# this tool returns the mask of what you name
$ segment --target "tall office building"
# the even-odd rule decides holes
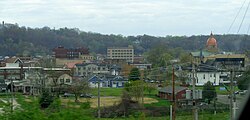
[[[133,63],[134,59],[134,50],[132,46],[127,46],[129,47],[111,47],[107,48],[107,58],[110,59],[124,59],[128,62]]]

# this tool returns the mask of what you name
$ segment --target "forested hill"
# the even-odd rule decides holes
[[[87,32],[81,31],[78,29],[65,28],[57,29],[52,29],[48,27],[38,28],[20,27],[16,24],[5,24],[4,26],[0,23],[0,56],[7,55],[14,55],[18,54],[23,55],[30,55],[28,54],[37,55],[41,55],[50,54],[52,49],[60,45],[67,47],[65,48],[82,47],[86,47],[90,49],[90,52],[106,54],[106,48],[115,46],[122,47],[130,45],[134,46],[136,54],[140,54],[152,48],[160,45],[164,45],[168,48],[175,48],[179,47],[187,51],[192,51],[204,48],[209,35],[189,36],[191,37],[181,36],[174,36],[158,37],[146,35],[130,36],[125,37],[121,35],[105,35],[97,33]],[[224,51],[243,52],[246,50],[250,50],[250,35],[218,35],[214,34],[217,41],[219,49]]]

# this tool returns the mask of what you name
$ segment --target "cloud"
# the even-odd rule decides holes
[[[97,0],[72,0],[68,1],[54,0],[21,0],[23,1],[2,0],[0,4],[3,7],[0,12],[0,18],[5,21],[17,23],[21,25],[33,27],[41,27],[46,26],[59,28],[62,27],[76,27],[86,31],[91,31],[109,34],[113,33],[115,34],[134,35],[147,33],[145,34],[159,35],[163,36],[168,34],[181,35],[204,34],[209,34],[210,30],[217,31],[219,33],[225,33],[233,19],[244,0],[178,0],[180,1],[172,0],[107,0],[103,1]],[[244,21],[250,21],[248,16],[245,18],[249,19]]]

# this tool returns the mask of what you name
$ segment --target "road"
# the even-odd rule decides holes
[[[217,101],[224,104],[230,104],[230,98],[229,100],[228,95],[218,95],[217,97]],[[237,107],[241,106],[241,104],[244,104],[245,95],[236,95],[236,101]]]

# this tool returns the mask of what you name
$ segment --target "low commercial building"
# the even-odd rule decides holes
[[[163,99],[173,100],[171,99],[173,98],[172,95],[173,91],[171,90],[173,89],[172,86],[166,86],[168,87],[161,88],[158,92],[158,96]],[[174,91],[175,95],[177,101],[178,100],[185,99],[186,97],[186,93],[187,87],[175,86],[175,93]]]

